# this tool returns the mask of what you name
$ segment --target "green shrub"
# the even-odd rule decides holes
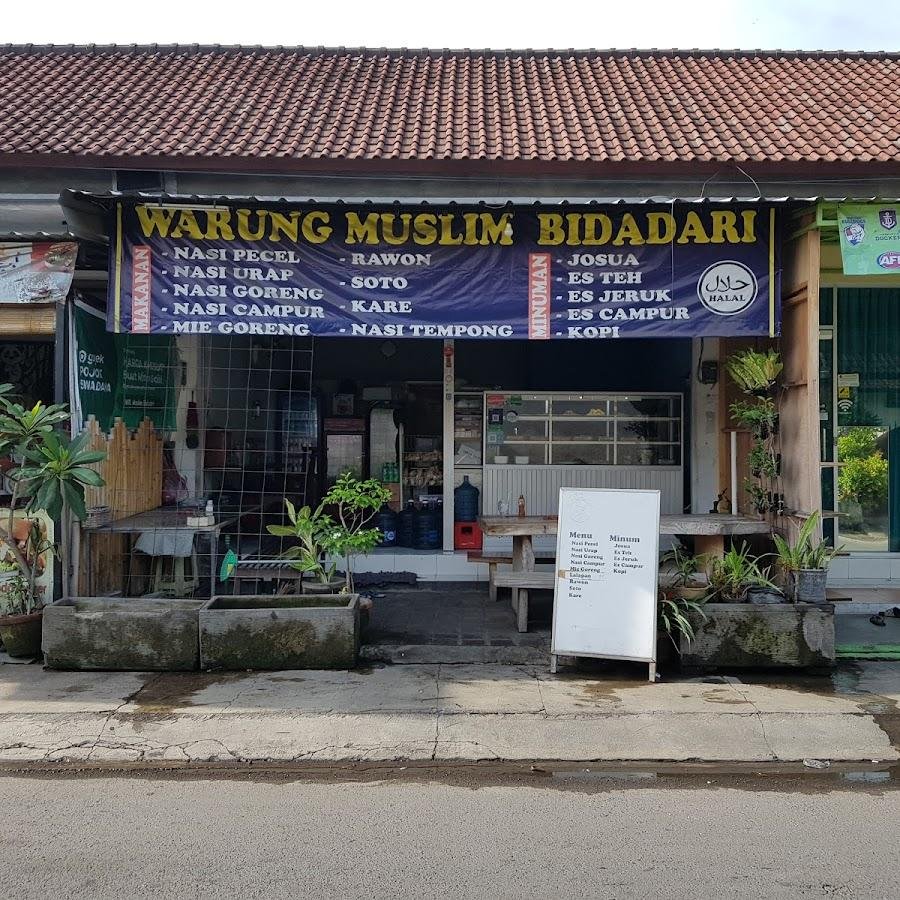
[[[887,503],[889,482],[888,473],[888,462],[879,449],[866,456],[852,456],[845,460],[838,473],[838,494],[841,501],[854,501],[860,504],[864,510],[884,510]]]
[[[868,426],[856,426],[848,429],[838,436],[837,444],[838,448],[838,457],[841,462],[853,459],[863,459],[871,456],[878,452],[876,442],[883,432],[879,428]]]

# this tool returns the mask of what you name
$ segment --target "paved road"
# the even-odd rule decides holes
[[[735,789],[727,777],[659,788],[654,781],[582,783],[567,776],[550,786],[415,782],[323,783],[123,778],[35,779],[0,776],[2,896],[22,898],[205,898],[508,898],[537,897],[648,898],[893,898],[899,894],[897,857],[900,792],[888,784],[854,791],[841,786],[799,782],[775,791],[754,783]]]

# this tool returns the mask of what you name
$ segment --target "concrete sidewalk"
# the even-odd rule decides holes
[[[532,760],[793,761],[810,758],[857,761],[890,761],[900,758],[900,664],[869,663],[837,670],[835,677],[748,684],[733,678],[698,679],[651,684],[596,675],[549,675],[545,668],[443,665],[389,666],[354,672],[202,673],[169,674],[49,672],[36,666],[0,665],[0,763],[84,761],[99,763],[178,761]]]

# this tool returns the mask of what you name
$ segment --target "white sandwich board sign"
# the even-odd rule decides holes
[[[560,491],[551,657],[551,671],[555,672],[558,656],[585,656],[648,662],[650,681],[655,680],[656,652],[660,494],[658,490],[585,489],[562,487]]]

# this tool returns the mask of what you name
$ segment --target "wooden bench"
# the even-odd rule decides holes
[[[528,589],[540,589],[553,590],[556,576],[555,567],[543,567],[529,571],[520,571],[498,572],[495,577],[495,587],[511,587],[511,606],[516,615],[518,632],[528,632]]]
[[[468,551],[467,556],[467,562],[486,564],[489,566],[489,600],[498,601],[496,581],[497,569],[499,564],[511,565],[513,561],[512,555],[494,554],[487,554],[480,551]],[[555,562],[555,554],[536,554],[536,559],[545,562]]]
[[[279,584],[285,582],[293,582],[299,592],[303,573],[287,563],[282,559],[270,559],[249,558],[239,560],[236,564],[231,576],[234,586],[234,594],[240,594],[242,583],[246,581],[255,582],[254,590],[259,590],[259,582],[274,581],[277,590]]]

